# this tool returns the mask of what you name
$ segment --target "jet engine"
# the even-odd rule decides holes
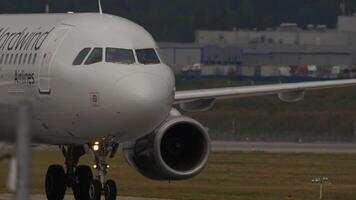
[[[172,116],[157,129],[152,133],[136,141],[128,147],[123,148],[124,155],[129,164],[133,166],[144,176],[153,180],[183,180],[192,178],[197,175],[203,170],[207,163],[210,152],[210,139],[206,129],[197,121],[188,117],[182,116]]]

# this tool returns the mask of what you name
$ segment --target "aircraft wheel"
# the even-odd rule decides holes
[[[52,165],[48,168],[46,176],[45,185],[46,195],[48,200],[63,200],[67,186],[66,183],[66,175],[63,167],[59,165]]]
[[[89,188],[89,200],[100,200],[102,190],[102,186],[100,181],[96,180],[92,180],[92,181]]]
[[[77,166],[75,172],[75,179],[74,183],[72,187],[73,193],[76,200],[82,200],[89,199],[89,188],[91,183],[93,179],[93,176],[91,168],[88,166]]]
[[[113,180],[109,180],[105,183],[104,190],[105,200],[116,200],[117,193],[117,189],[116,184]]]

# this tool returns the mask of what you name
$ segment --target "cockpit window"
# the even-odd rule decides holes
[[[103,49],[101,48],[94,48],[85,62],[85,65],[88,65],[100,62],[103,60]]]
[[[106,48],[106,62],[112,63],[131,64],[135,63],[135,58],[132,50],[128,49],[112,48]]]
[[[138,49],[137,48],[136,53],[139,63],[144,64],[159,64],[160,62],[160,61],[154,49],[150,48],[151,49]]]
[[[90,50],[90,48],[85,48],[81,50],[73,62],[73,65],[81,65],[83,61],[89,52]]]

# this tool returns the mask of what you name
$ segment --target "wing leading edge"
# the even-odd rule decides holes
[[[178,104],[203,100],[211,100],[226,99],[247,97],[267,95],[275,94],[279,94],[289,92],[315,90],[335,88],[352,86],[356,86],[356,79],[349,79],[345,80],[320,81],[312,82],[293,83],[281,84],[266,85],[252,86],[232,87],[226,88],[204,89],[197,90],[177,91],[175,95],[175,104]]]

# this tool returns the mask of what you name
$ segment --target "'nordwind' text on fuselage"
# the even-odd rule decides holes
[[[34,31],[30,31],[28,27],[27,27],[20,31],[11,31],[11,28],[7,27],[8,28],[2,27],[0,29],[0,50],[2,51],[6,50],[11,51],[11,50],[26,51],[31,51],[35,50],[36,51],[40,50],[46,40],[50,34],[54,29],[53,27],[52,29],[45,31],[38,31],[42,29],[41,27],[38,28]]]

